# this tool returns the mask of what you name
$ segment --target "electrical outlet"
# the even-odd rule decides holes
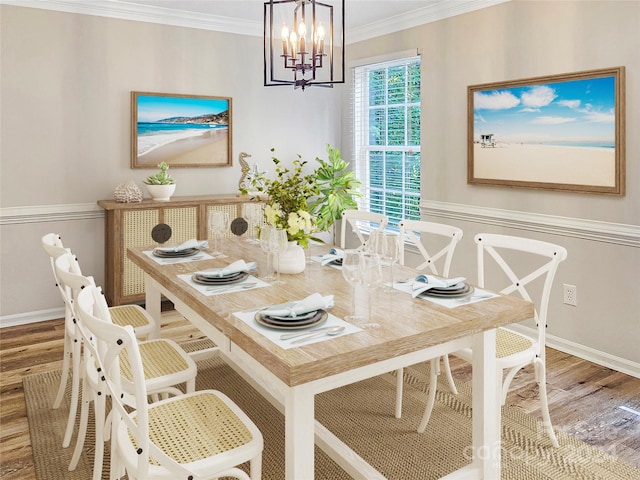
[[[564,304],[575,306],[577,306],[577,287],[573,285],[563,284]]]

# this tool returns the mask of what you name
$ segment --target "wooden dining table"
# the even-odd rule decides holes
[[[220,258],[161,264],[147,254],[153,247],[128,249],[128,258],[145,272],[146,309],[160,322],[162,295],[170,300],[178,311],[217,345],[219,355],[268,400],[285,415],[285,471],[287,480],[314,480],[314,444],[318,445],[353,478],[371,480],[385,477],[314,418],[314,395],[469,347],[473,347],[472,408],[472,463],[443,478],[469,478],[493,480],[500,478],[500,382],[495,360],[495,328],[533,318],[534,304],[514,297],[501,296],[448,308],[402,292],[384,293],[379,289],[372,295],[357,293],[356,309],[366,316],[369,309],[367,303],[371,298],[371,316],[358,332],[329,338],[317,343],[303,343],[295,348],[283,348],[234,314],[288,301],[299,300],[315,293],[335,296],[331,315],[343,318],[351,312],[353,290],[338,269],[315,262],[307,265],[303,273],[281,276],[284,284],[214,295],[203,294],[183,279],[185,274],[214,267],[223,267],[238,259],[257,262],[258,268],[253,274],[258,277],[265,273],[266,257],[258,245],[239,239],[225,241],[226,258]],[[409,279],[420,273],[410,268],[396,265],[393,272],[396,279]],[[311,254],[327,254],[329,245],[314,245]],[[389,414],[393,416],[394,406],[389,404]]]

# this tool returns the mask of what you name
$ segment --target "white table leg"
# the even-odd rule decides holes
[[[500,384],[498,377],[495,354],[496,331],[492,329],[475,335],[473,339],[473,366],[472,387],[473,425],[472,429],[473,441],[473,466],[480,471],[480,478],[487,480],[500,479],[500,447],[501,417]]]
[[[161,294],[154,280],[149,275],[145,273],[145,309],[152,317],[156,321],[157,329],[158,331],[153,336],[153,338],[159,338],[160,336],[159,329],[160,331],[161,317]]]
[[[314,480],[314,396],[305,385],[289,388],[285,400],[285,449],[286,467],[285,471],[287,480]]]

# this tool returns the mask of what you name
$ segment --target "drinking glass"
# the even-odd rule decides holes
[[[346,321],[356,321],[361,319],[362,317],[358,316],[356,312],[356,285],[361,282],[361,275],[362,271],[361,262],[361,252],[355,249],[348,249],[344,251],[344,255],[342,263],[342,274],[345,279],[352,287],[352,313],[344,317]]]
[[[390,275],[390,286],[385,286],[382,290],[386,293],[398,293],[394,288],[393,266],[399,259],[400,250],[399,235],[387,232],[382,236],[381,242],[383,247],[381,252],[382,260],[389,265]]]
[[[249,233],[245,240],[250,243],[260,243],[256,236],[253,232],[255,231],[255,226],[259,224],[262,214],[262,206],[257,203],[245,203],[243,206],[243,217],[247,220]]]
[[[271,236],[276,234],[272,232],[276,229],[271,226],[263,226],[260,230],[259,236],[259,240],[261,248],[267,255],[267,268],[265,274],[260,277],[264,280],[269,281],[275,280],[275,275],[273,267],[272,257],[273,253],[272,246]]]
[[[362,325],[364,327],[376,328],[380,325],[372,321],[372,310],[373,294],[382,283],[383,281],[381,256],[377,254],[363,253],[361,256],[361,281],[363,285],[368,291],[368,315],[369,323]]]
[[[288,247],[288,241],[287,232],[285,229],[275,228],[272,232],[270,239],[272,246],[273,251],[276,257],[277,263],[276,272],[277,270],[277,275],[276,279],[274,283],[280,285],[286,283],[280,279],[280,253],[284,252]]]
[[[229,227],[229,213],[222,211],[211,211],[209,215],[209,227],[214,237],[214,250],[212,254],[216,257],[221,258],[225,258],[228,256],[223,253],[223,245],[224,237]],[[220,242],[218,242],[218,238],[220,238]]]

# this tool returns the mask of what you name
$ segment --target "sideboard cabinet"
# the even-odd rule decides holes
[[[249,197],[230,194],[172,197],[170,201],[163,202],[146,199],[141,202],[129,203],[120,203],[113,200],[101,200],[97,202],[105,211],[105,278],[103,288],[106,296],[111,305],[117,305],[144,301],[144,273],[127,258],[127,249],[131,247],[157,246],[151,235],[152,229],[160,223],[171,226],[172,236],[167,243],[178,244],[190,239],[212,239],[209,234],[207,217],[211,210],[220,210],[228,212],[231,220],[242,216],[242,205],[251,201]],[[255,231],[249,230],[245,235],[255,235]]]

